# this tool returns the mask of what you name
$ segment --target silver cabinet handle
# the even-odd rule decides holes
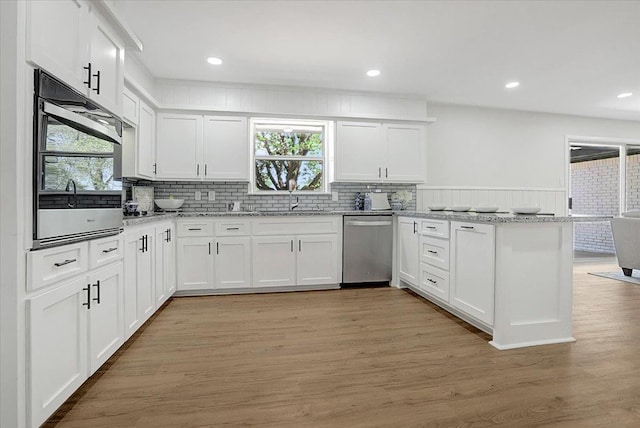
[[[390,221],[372,221],[360,220],[362,221],[355,220],[351,220],[346,223],[347,226],[388,226],[392,224],[392,222]]]
[[[474,227],[472,226],[468,226],[462,225],[461,228],[466,229],[474,229]]]
[[[66,259],[65,261],[61,262],[54,263],[54,264],[56,267],[60,267],[77,261],[77,259]]]
[[[119,248],[115,247],[114,247],[107,249],[101,251],[104,253],[109,253],[117,250]]]

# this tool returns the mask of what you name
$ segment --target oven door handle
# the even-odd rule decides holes
[[[83,131],[95,136],[99,136],[117,144],[121,144],[121,137],[113,130],[81,115],[68,110],[46,101],[43,101],[43,109],[45,113],[55,117],[65,123],[75,128],[79,128]]]

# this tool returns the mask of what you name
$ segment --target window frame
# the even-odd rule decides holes
[[[332,166],[330,165],[333,141],[333,128],[335,125],[332,121],[317,119],[281,118],[272,118],[256,117],[249,120],[250,169],[250,173],[249,194],[258,195],[271,195],[288,194],[288,190],[265,190],[257,188],[255,166],[257,160],[279,160],[318,161],[322,163],[322,167],[323,175],[321,188],[317,190],[294,190],[293,193],[300,195],[317,195],[330,194],[330,178],[332,171]],[[322,152],[322,156],[292,156],[280,155],[272,156],[256,155],[255,145],[256,125],[290,126],[294,127],[306,126],[323,127],[322,140],[323,147]]]

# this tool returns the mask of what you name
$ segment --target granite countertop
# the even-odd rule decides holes
[[[344,210],[327,211],[319,210],[294,210],[292,211],[267,211],[245,212],[177,212],[167,213],[159,212],[137,217],[124,217],[123,223],[124,227],[177,218],[214,217],[254,217],[277,216],[308,216],[331,215],[337,216],[348,215],[393,215],[443,220],[494,223],[540,223],[563,222],[595,222],[611,220],[612,216],[583,216],[579,215],[569,216],[541,215],[520,215],[508,213],[484,214],[469,212],[431,211],[366,211]]]
[[[542,223],[565,222],[597,222],[610,220],[613,216],[585,216],[581,215],[567,216],[556,216],[552,214],[546,214],[528,215],[508,213],[486,213],[464,212],[442,211],[401,211],[396,215],[423,218],[456,221],[484,222],[489,223]]]

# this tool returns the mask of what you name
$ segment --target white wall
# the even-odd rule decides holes
[[[640,121],[624,121],[474,107],[470,107],[429,103],[430,115],[436,117],[437,121],[428,126],[427,186],[456,186],[528,188],[561,188],[565,186],[565,135],[629,138],[640,139]]]

